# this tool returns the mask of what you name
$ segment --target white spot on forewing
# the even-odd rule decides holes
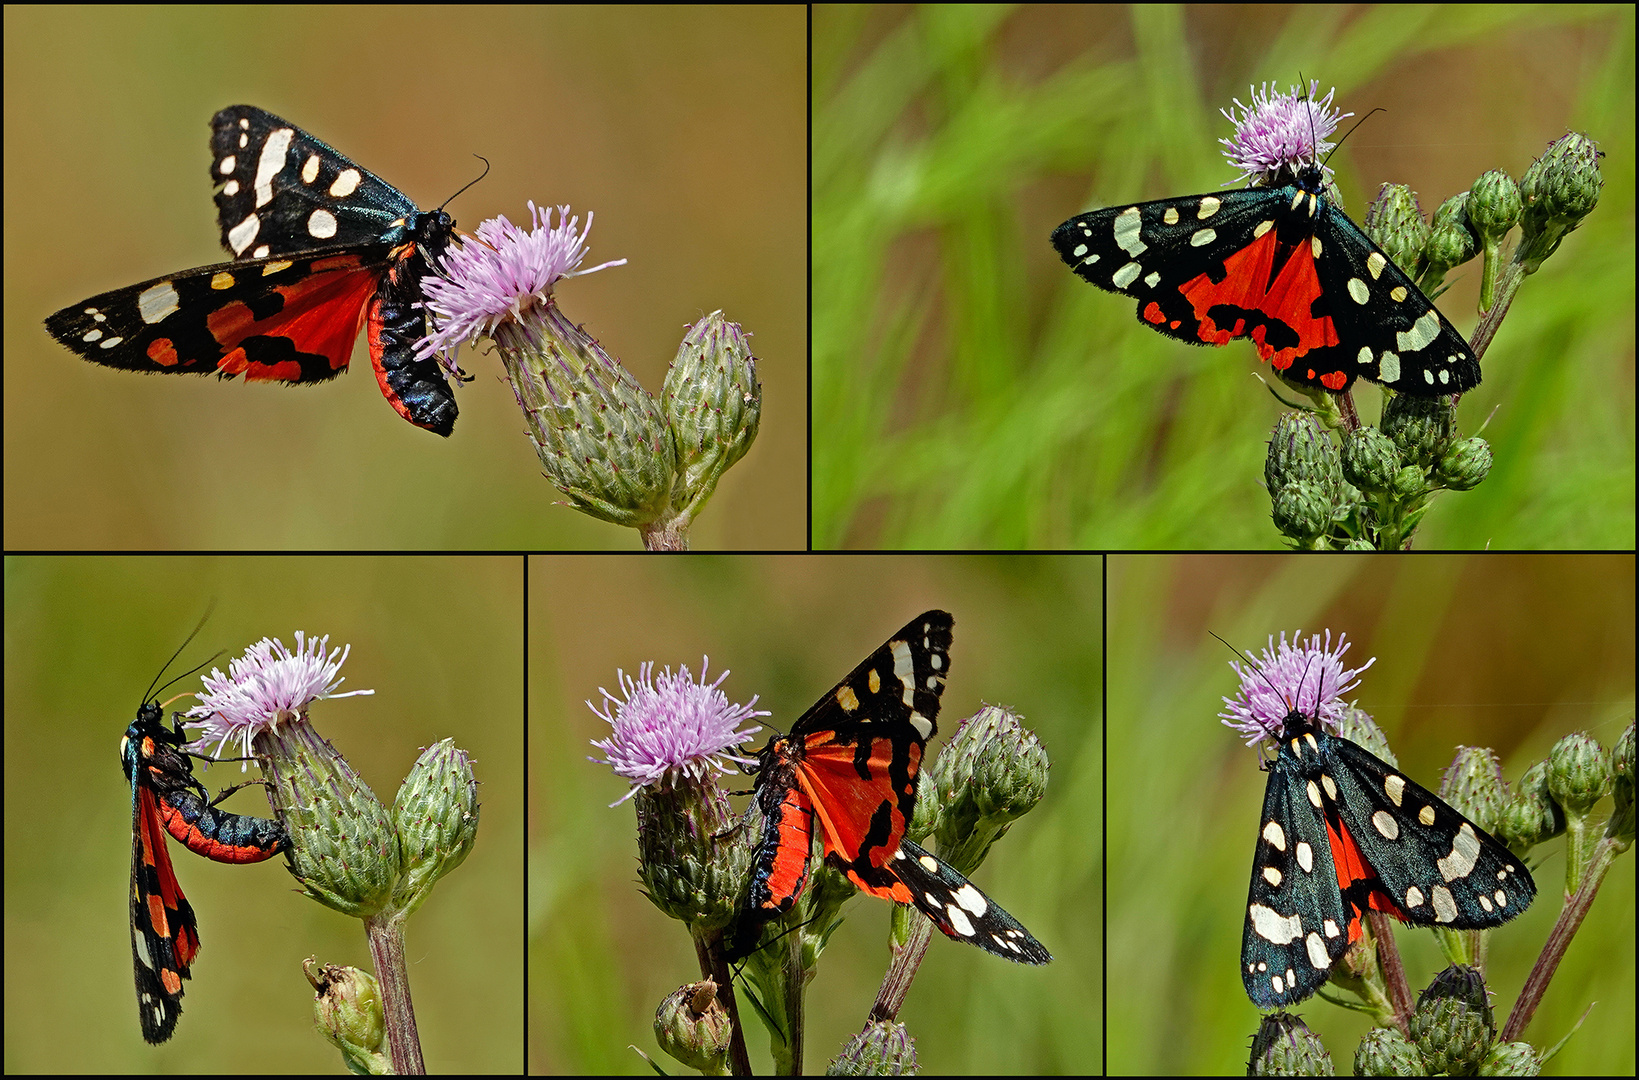
[[[909,644],[902,640],[895,640],[889,644],[894,663],[894,674],[900,681],[902,688],[902,700],[906,706],[914,706],[915,697],[914,658]]]
[[[1140,211],[1135,207],[1130,207],[1115,217],[1113,224],[1113,239],[1118,247],[1133,257],[1147,250],[1147,245],[1143,240],[1141,234],[1142,217]]]
[[[321,165],[321,160],[317,154],[310,154],[304,159],[300,172],[301,182],[305,185],[312,185],[318,177]]]
[[[237,156],[229,154],[224,156],[218,164],[218,169],[221,175],[226,176],[231,176],[235,171],[237,167]]]
[[[242,255],[258,236],[261,222],[259,216],[252,213],[228,231],[228,242],[231,249],[236,255]]]
[[[138,295],[137,304],[139,315],[144,323],[151,325],[159,322],[177,310],[179,298],[174,286],[168,281],[162,281],[146,289]]]
[[[1454,838],[1451,851],[1437,863],[1444,880],[1448,882],[1464,879],[1471,873],[1474,868],[1481,849],[1479,840],[1471,824],[1465,821]]]
[[[153,972],[154,964],[147,942],[145,934],[139,933],[133,924],[132,931],[132,939],[139,961],[145,969]]]
[[[1259,937],[1278,945],[1287,945],[1301,937],[1303,932],[1300,918],[1296,915],[1284,916],[1264,905],[1254,904],[1249,906],[1248,917],[1254,933]]]
[[[1306,842],[1299,842],[1295,847],[1295,855],[1300,868],[1306,873],[1312,872],[1314,863],[1312,846]]]
[[[991,934],[991,939],[996,945],[1016,954],[1022,954],[1022,950],[1017,941],[1018,936],[1016,932],[1009,930],[999,935],[995,933]]]
[[[966,883],[951,893],[951,903],[956,907],[970,913],[975,917],[983,917],[988,909],[988,902],[983,893],[970,883]]]
[[[1383,782],[1385,793],[1395,807],[1401,806],[1406,786],[1404,777],[1394,774],[1389,774]]]
[[[1431,307],[1405,331],[1396,333],[1397,346],[1403,352],[1417,352],[1425,348],[1436,340],[1440,333],[1441,329],[1438,313]]]
[[[1444,886],[1438,886],[1433,889],[1430,899],[1437,923],[1448,923],[1454,921],[1458,915],[1458,909],[1453,896],[1449,889]]]
[[[1396,840],[1399,835],[1399,829],[1398,822],[1392,814],[1385,810],[1377,810],[1372,815],[1371,819],[1374,829],[1384,838],[1388,840]]]
[[[339,199],[351,196],[357,189],[362,181],[360,171],[354,168],[350,168],[342,171],[331,185],[329,192],[331,196]]]
[[[947,922],[951,929],[964,938],[971,938],[974,934],[975,928],[965,913],[953,905],[946,905],[944,909]],[[929,903],[937,905],[937,897],[927,896]]]
[[[1312,966],[1318,969],[1325,969],[1329,967],[1331,962],[1325,943],[1318,934],[1310,933],[1305,937],[1305,949],[1307,957]]]
[[[1112,277],[1112,285],[1119,290],[1126,290],[1140,275],[1144,270],[1138,262],[1128,262],[1119,269]]]
[[[331,239],[336,235],[338,224],[337,219],[333,213],[323,209],[315,209],[310,215],[307,226],[309,234],[316,239],[323,240]]]
[[[272,181],[283,168],[295,133],[289,128],[280,128],[271,132],[258,155],[255,182],[255,205],[259,207],[266,205],[272,201]]]
[[[1262,838],[1277,850],[1284,851],[1286,847],[1286,841],[1284,832],[1277,821],[1271,820],[1265,826],[1262,833]]]

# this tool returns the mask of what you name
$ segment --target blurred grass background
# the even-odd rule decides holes
[[[494,352],[465,350],[459,361],[477,379],[457,390],[461,417],[447,441],[404,423],[383,400],[362,345],[348,374],[321,386],[289,387],[127,373],[92,365],[58,346],[41,324],[52,311],[104,291],[223,259],[209,178],[209,118],[227,104],[252,103],[301,126],[431,209],[490,167],[487,176],[448,207],[465,231],[496,215],[527,224],[529,201],[594,216],[587,266],[625,257],[627,265],[560,284],[558,303],[657,396],[686,326],[717,308],[750,331],[766,392],[756,446],[727,474],[692,535],[696,548],[800,549],[806,545],[807,264],[806,13],[802,8],[196,7],[6,7],[5,18],[5,543],[7,550],[351,550],[640,549],[638,534],[573,512],[543,476]]]
[[[1097,557],[868,556],[862,555],[641,561],[606,557],[535,557],[530,571],[530,1072],[650,1074],[638,1051],[653,1055],[666,1073],[687,1072],[656,1048],[652,1017],[664,996],[700,974],[685,928],[667,919],[638,892],[633,806],[608,807],[627,790],[608,768],[585,760],[609,729],[584,704],[646,661],[699,673],[703,653],[729,698],[772,711],[753,746],[782,730],[889,635],[927,608],[943,607],[956,617],[951,671],[930,756],[942,750],[955,723],[988,702],[1014,707],[1041,739],[1053,762],[1046,797],[993,848],[974,880],[1048,946],[1056,959],[1044,968],[1024,968],[936,935],[902,1013],[925,1073],[1071,1074],[1101,1071],[1102,560]],[[849,903],[808,993],[806,1070],[817,1075],[865,1020],[886,963],[887,904],[858,896]],[[752,1020],[746,1034],[754,1070],[768,1070],[767,1037]],[[751,779],[730,777],[730,789],[750,789]]]
[[[132,808],[117,749],[145,689],[215,598],[213,617],[169,671],[172,677],[225,648],[217,668],[266,635],[293,647],[297,628],[350,647],[342,690],[374,689],[374,695],[316,704],[312,720],[386,804],[423,748],[447,736],[472,757],[482,806],[477,845],[408,922],[406,957],[428,1071],[469,1075],[522,1070],[522,561],[515,557],[90,558],[9,556],[5,561],[5,1068],[10,1073],[336,1072],[337,1053],[314,1032],[304,958],[374,970],[362,924],[300,897],[282,859],[247,867],[219,866],[171,844],[174,869],[199,921],[201,942],[175,1036],[157,1049],[143,1042],[136,1015],[128,911]],[[194,766],[212,793],[244,780],[237,764]],[[266,796],[250,788],[230,796],[224,810],[268,816]],[[165,696],[201,688],[197,676],[176,684]]]
[[[1566,129],[1585,131],[1606,149],[1602,202],[1520,293],[1484,360],[1485,381],[1460,409],[1466,433],[1486,422],[1497,465],[1476,492],[1444,495],[1421,526],[1419,548],[1632,548],[1634,544],[1634,18],[1631,6],[1461,8],[1389,6],[961,6],[822,6],[814,10],[813,291],[813,516],[816,547],[1180,549],[1275,548],[1260,466],[1278,405],[1248,373],[1262,367],[1248,344],[1193,349],[1139,326],[1132,303],[1074,278],[1047,243],[1055,225],[1094,206],[1214,191],[1231,178],[1217,144],[1232,128],[1218,111],[1266,80],[1285,87],[1312,77],[1357,119],[1380,107],[1331,160],[1350,215],[1359,221],[1381,182],[1409,183],[1427,213],[1491,168],[1517,176]],[[1473,332],[1481,264],[1458,267],[1439,306],[1463,333]],[[1364,419],[1378,416],[1375,389],[1356,394]]]
[[[1434,790],[1459,745],[1491,747],[1511,783],[1564,736],[1583,731],[1610,749],[1633,717],[1635,644],[1633,556],[1227,556],[1110,556],[1108,596],[1108,833],[1107,1014],[1109,1075],[1222,1075],[1242,1072],[1258,1017],[1240,982],[1238,963],[1252,854],[1266,779],[1255,753],[1217,719],[1223,697],[1236,692],[1230,652],[1207,632],[1256,651],[1282,632],[1347,632],[1352,666],[1377,658],[1350,697],[1376,718],[1407,775]],[[1634,1070],[1634,866],[1631,854],[1617,861],[1524,1037],[1543,1050],[1570,1036],[1549,1075],[1627,1075]],[[1488,978],[1501,1026],[1561,909],[1566,862],[1563,837],[1534,848],[1528,856],[1539,895],[1526,914],[1491,935]],[[1294,1010],[1323,1038],[1342,1076],[1370,1021],[1315,997]],[[1431,933],[1397,927],[1396,938],[1414,995],[1446,965]],[[1613,804],[1607,797],[1598,807],[1601,824]]]

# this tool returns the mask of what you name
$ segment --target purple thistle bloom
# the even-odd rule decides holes
[[[559,225],[551,226],[552,209],[541,210],[530,201],[531,225],[528,230],[515,226],[504,215],[481,223],[475,232],[480,242],[453,247],[440,259],[438,278],[429,278],[424,284],[426,310],[434,317],[438,328],[417,347],[418,359],[437,352],[451,377],[460,377],[451,355],[460,342],[495,336],[502,325],[548,303],[558,281],[627,263],[623,258],[580,270],[589,249],[588,237],[593,215],[588,212],[585,232],[579,229],[579,219],[568,217],[569,206],[558,206]]]
[[[188,710],[189,724],[206,730],[190,747],[201,748],[211,740],[219,740],[218,751],[231,740],[242,741],[243,756],[250,757],[252,737],[260,731],[305,714],[311,701],[374,694],[374,689],[335,693],[344,680],[338,673],[350,650],[350,645],[327,651],[328,635],[309,641],[303,631],[296,631],[294,654],[277,639],[265,638],[248,648],[242,657],[231,660],[227,676],[214,667],[209,676],[202,676],[205,692],[197,695],[201,704]]]
[[[718,687],[729,673],[726,669],[713,683],[705,683],[708,660],[703,658],[701,679],[697,684],[686,666],[654,676],[652,661],[643,664],[636,680],[617,672],[624,698],[599,688],[605,700],[602,711],[587,700],[587,706],[613,729],[610,739],[591,742],[607,756],[588,759],[608,765],[633,786],[614,806],[624,801],[646,785],[674,786],[686,779],[701,780],[714,768],[727,773],[731,763],[751,764],[753,760],[731,753],[729,749],[749,742],[761,726],[739,731],[738,724],[757,716],[767,716],[771,713],[753,709],[758,697],[743,705],[731,703]]]
[[[1334,112],[1331,108],[1332,90],[1323,98],[1314,98],[1319,83],[1312,80],[1307,97],[1295,87],[1287,93],[1270,93],[1267,86],[1252,89],[1253,106],[1249,107],[1234,99],[1241,113],[1239,118],[1228,111],[1219,111],[1237,127],[1233,138],[1221,139],[1225,155],[1243,173],[1231,184],[1256,177],[1269,177],[1280,172],[1293,173],[1299,166],[1317,161],[1319,156],[1334,147],[1326,138],[1334,133],[1340,120],[1354,114]]]
[[[1278,649],[1272,635],[1260,661],[1247,652],[1253,663],[1230,662],[1240,679],[1239,697],[1223,699],[1228,707],[1219,714],[1225,724],[1237,730],[1251,746],[1262,740],[1278,738],[1283,730],[1285,715],[1294,710],[1335,732],[1346,710],[1340,696],[1358,687],[1358,676],[1376,661],[1372,658],[1359,668],[1345,669],[1342,658],[1349,648],[1345,635],[1340,633],[1334,650],[1329,628],[1323,645],[1319,634],[1311,637],[1307,646],[1300,645],[1301,631],[1295,632],[1290,646],[1283,631]]]

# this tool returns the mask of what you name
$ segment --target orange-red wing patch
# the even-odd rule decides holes
[[[834,732],[816,732],[807,739],[807,750],[797,768],[797,780],[807,793],[819,822],[825,857],[864,891],[882,898],[909,903],[909,892],[885,867],[900,847],[914,803],[917,773],[921,760],[922,744],[908,741],[897,746],[891,739],[863,737],[858,746],[837,742]]]

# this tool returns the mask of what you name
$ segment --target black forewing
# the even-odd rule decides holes
[[[1326,982],[1330,966],[1348,947],[1348,919],[1340,892],[1323,811],[1312,802],[1302,765],[1283,741],[1279,755],[1270,767],[1253,864],[1242,950],[1242,979],[1248,995],[1255,1004],[1267,1008],[1304,999]]]
[[[281,118],[253,106],[239,105],[220,110],[212,119],[212,175],[223,246],[238,258],[287,254],[319,247],[371,243],[385,238],[400,220],[413,217],[418,209],[408,197],[327,144]]]
[[[953,634],[953,617],[946,611],[929,610],[908,623],[811,706],[791,727],[792,738],[823,730],[835,730],[843,742],[867,733],[924,743],[935,734],[939,703],[949,666],[949,651]]]
[[[993,901],[957,870],[911,841],[903,840],[899,853],[889,866],[911,893],[911,902],[929,917],[945,935],[1015,962],[1039,965],[1051,962],[1051,954],[1021,923]]]
[[[1399,909],[1394,913],[1408,923],[1459,929],[1493,928],[1522,913],[1534,898],[1536,887],[1522,859],[1446,802],[1355,743],[1335,736],[1331,741],[1335,767],[1332,772],[1339,789],[1338,816],[1362,850],[1388,899]]]

